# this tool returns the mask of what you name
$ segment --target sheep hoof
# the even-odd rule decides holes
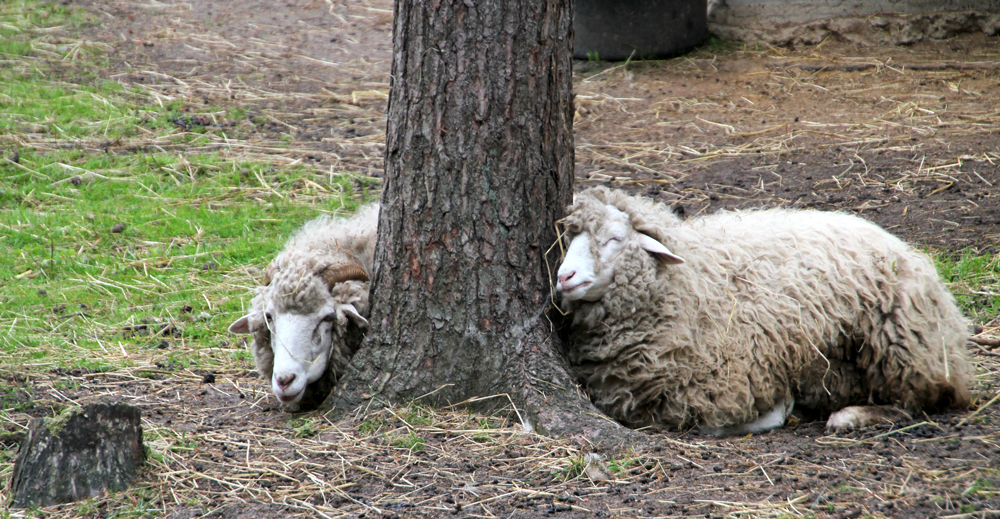
[[[892,406],[848,406],[830,415],[826,427],[827,432],[841,432],[885,422],[893,422],[911,419],[910,415],[904,411]]]
[[[794,407],[794,399],[787,396],[784,400],[779,400],[771,410],[766,413],[760,415],[755,421],[738,425],[725,427],[719,427],[701,426],[700,430],[703,434],[707,434],[717,436],[740,436],[748,434],[760,434],[783,426]]]

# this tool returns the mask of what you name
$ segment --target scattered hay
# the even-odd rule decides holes
[[[317,414],[289,415],[279,410],[248,359],[233,358],[232,346],[191,350],[212,373],[159,362],[153,350],[175,322],[94,323],[83,310],[72,315],[102,337],[101,354],[73,346],[72,319],[54,323],[12,308],[10,330],[66,335],[47,357],[91,355],[108,371],[58,369],[59,361],[0,365],[0,375],[13,393],[0,416],[4,434],[22,432],[31,416],[48,415],[66,405],[119,400],[141,407],[151,459],[139,485],[126,492],[42,511],[48,517],[133,515],[251,517],[543,516],[561,512],[580,515],[774,517],[834,513],[844,516],[963,515],[960,508],[976,504],[978,517],[993,515],[999,506],[996,473],[1000,447],[995,391],[1000,383],[1000,363],[995,356],[977,355],[977,405],[968,412],[827,437],[819,425],[800,421],[763,436],[719,439],[650,430],[654,448],[598,460],[577,444],[526,433],[511,419],[399,405],[334,424]],[[838,150],[829,174],[815,175],[801,191],[830,197],[861,188],[932,201],[975,182],[996,186],[997,149],[950,150],[950,143],[995,133],[1000,115],[985,99],[996,60],[957,60],[914,54],[904,60],[858,56],[822,45],[805,49],[743,48],[719,59],[710,49],[667,63],[629,63],[577,80],[576,141],[580,183],[611,182],[649,190],[696,213],[708,210],[712,202],[794,204],[781,189],[801,174],[799,163],[812,152]],[[103,22],[86,35],[40,46],[41,57],[73,68],[87,49],[114,50],[112,79],[130,87],[120,94],[137,105],[158,108],[139,113],[149,121],[171,106],[181,106],[169,131],[139,128],[141,135],[109,143],[99,137],[54,140],[37,129],[0,136],[0,146],[46,151],[76,148],[92,153],[171,152],[184,158],[164,169],[178,183],[196,173],[198,152],[219,152],[230,162],[251,161],[309,170],[301,184],[276,186],[263,177],[253,188],[237,188],[212,199],[165,201],[165,206],[188,203],[225,207],[236,199],[276,195],[304,202],[345,193],[324,178],[347,171],[370,177],[382,170],[389,45],[368,40],[373,34],[385,40],[393,4],[387,0],[313,2],[328,18],[300,16],[295,32],[303,36],[293,47],[279,30],[250,32],[269,23],[263,9],[249,8],[238,32],[205,24],[196,2],[83,2]],[[148,275],[128,284],[98,275],[78,280],[105,293],[110,301],[157,288],[154,271],[176,267],[172,258],[132,261]],[[136,347],[102,339],[144,325],[152,329]],[[255,273],[247,271],[227,282],[234,297],[246,297]],[[196,108],[207,105],[245,107],[247,117],[228,121],[225,110]],[[886,199],[868,199],[846,207],[861,212],[887,207]],[[91,174],[124,181],[107,172],[65,171],[85,183]],[[743,167],[738,176],[700,177],[700,173]],[[22,174],[58,181],[3,157]],[[942,226],[965,225],[952,215],[937,214]],[[0,479],[9,477],[12,461],[0,458]],[[894,170],[876,163],[882,156],[893,156]],[[805,107],[819,102],[828,109],[806,113]],[[130,27],[137,30],[124,44],[117,41]],[[741,61],[767,65],[738,70]],[[35,64],[26,60],[11,65],[26,70]],[[288,11],[313,9],[289,3]],[[994,322],[985,334],[999,334]]]

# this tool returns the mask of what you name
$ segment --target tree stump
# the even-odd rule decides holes
[[[11,484],[13,508],[41,507],[70,502],[96,496],[106,491],[122,490],[131,485],[145,457],[145,449],[142,442],[141,413],[137,408],[124,404],[92,404],[82,407],[69,407],[56,417],[35,419],[30,422],[28,435],[22,443],[15,463]]]

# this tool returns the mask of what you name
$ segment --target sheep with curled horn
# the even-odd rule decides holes
[[[252,350],[257,368],[261,375],[270,381],[272,391],[282,405],[290,411],[314,408],[328,395],[358,348],[368,326],[370,275],[373,267],[379,207],[372,204],[361,209],[350,219],[323,216],[308,222],[288,240],[283,250],[266,268],[263,285],[257,287],[249,313],[234,322],[228,329],[232,333],[253,335]]]
[[[565,222],[569,246],[557,275],[563,308],[572,314],[569,358],[595,405],[616,419],[630,426],[657,425],[675,429],[695,426],[715,435],[757,433],[782,426],[793,407],[828,418],[827,428],[836,432],[885,420],[907,419],[907,414],[968,405],[974,372],[966,352],[967,322],[928,257],[869,221],[843,213],[782,209],[719,213],[681,221],[667,206],[612,190],[595,187],[577,194]]]

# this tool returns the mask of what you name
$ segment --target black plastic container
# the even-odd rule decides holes
[[[707,0],[576,0],[574,26],[575,37],[574,48],[574,57],[578,59],[597,59],[607,61],[618,61],[630,58],[639,59],[665,58],[679,54],[701,43],[707,36]]]

